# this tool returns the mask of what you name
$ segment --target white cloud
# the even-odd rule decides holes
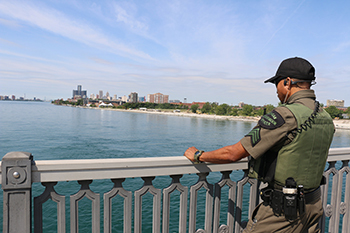
[[[144,31],[148,30],[148,26],[144,23],[139,20],[133,15],[132,14],[135,10],[136,7],[130,3],[127,6],[127,10],[125,9],[120,5],[116,3],[113,3],[114,11],[116,15],[116,20],[125,24],[129,29],[139,31],[139,30]]]
[[[106,49],[122,56],[153,60],[150,56],[142,51],[137,50],[117,41],[115,38],[109,38],[94,25],[90,25],[85,22],[69,17],[57,10],[47,7],[30,4],[26,2],[2,1],[0,4],[0,12],[10,17],[18,19],[31,25],[51,32],[82,43],[99,48]]]

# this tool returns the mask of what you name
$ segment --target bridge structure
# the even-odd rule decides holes
[[[81,212],[89,211],[91,222],[91,232],[98,233],[102,231],[106,233],[115,232],[134,233],[149,232],[158,233],[179,232],[200,233],[241,232],[245,225],[245,221],[252,213],[257,204],[261,201],[258,194],[262,184],[257,181],[246,176],[247,163],[246,159],[230,164],[212,164],[208,163],[194,164],[182,156],[178,157],[160,157],[138,158],[71,160],[35,160],[29,152],[10,152],[3,157],[1,163],[1,183],[3,198],[3,233],[45,232],[45,215],[48,201],[53,201],[57,214],[55,225],[58,233],[70,232],[75,233],[79,232],[79,224]],[[330,148],[326,169],[324,173],[327,183],[321,187],[324,215],[320,222],[322,232],[350,232],[350,171],[349,167],[350,153],[350,147],[346,148]],[[57,190],[58,185],[64,186],[68,182],[78,182],[78,191],[68,195]],[[151,222],[142,222],[145,212],[143,208],[143,199],[146,195],[150,195],[148,213],[151,217]],[[109,190],[100,193],[97,188],[91,188],[91,183],[102,180],[110,184]],[[139,177],[140,187],[135,190],[130,190],[124,185],[125,180]],[[158,187],[155,181],[159,177],[166,177],[170,182],[163,187]],[[122,222],[122,227],[118,229],[113,228],[113,219],[117,214]],[[91,208],[81,209],[78,205],[84,198],[91,203]],[[113,199],[120,197],[122,202],[118,211],[114,211]],[[235,182],[230,175],[234,171],[242,171],[239,179]],[[176,222],[176,230],[168,229],[172,221],[170,216],[175,216]],[[212,184],[207,177],[214,173],[220,178]],[[196,180],[192,185],[183,181],[189,178]],[[171,211],[172,205],[178,205],[178,211]],[[243,217],[243,208],[247,209],[247,218]],[[174,193],[178,193],[176,199],[174,203]],[[145,225],[149,224],[149,229],[145,230]],[[225,217],[223,223],[222,211]],[[199,206],[198,202],[205,202]],[[204,212],[200,216],[199,211]]]

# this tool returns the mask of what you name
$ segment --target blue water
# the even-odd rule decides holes
[[[53,105],[45,102],[22,102],[0,101],[0,111],[1,115],[0,128],[0,156],[12,151],[27,151],[32,153],[35,160],[114,158],[180,156],[191,145],[206,151],[212,150],[235,143],[253,127],[257,123],[251,122],[206,119],[142,113],[125,112],[94,109],[87,109]],[[79,189],[77,182],[63,182],[56,186],[57,192],[66,196],[67,232],[69,232],[69,195],[76,193]],[[350,130],[340,130],[335,133],[332,147],[348,147],[350,143]],[[103,193],[109,191],[113,186],[111,182],[105,181],[94,181],[91,185],[92,191],[100,193],[102,205]],[[47,214],[44,224],[44,232],[56,231],[56,208]],[[149,203],[152,197],[145,197],[143,216],[150,216],[143,219],[143,232],[150,232],[151,213],[147,212]],[[86,216],[79,216],[81,232],[89,232],[91,228],[91,216],[87,212]],[[130,179],[125,182],[125,189],[133,191],[142,187],[142,179]],[[153,182],[156,188],[162,189],[172,182],[169,177],[157,177]],[[199,179],[195,176],[186,176],[181,179],[184,185],[194,184]],[[114,232],[120,232],[122,219],[114,211],[113,218],[120,219],[113,224]],[[39,196],[44,189],[40,184],[34,184],[33,196]],[[91,208],[89,201],[85,197],[80,205],[82,214],[85,215],[83,208]],[[220,174],[210,174],[208,181],[214,183],[220,179]],[[233,172],[231,178],[236,181],[242,178],[242,172]],[[172,228],[176,232],[178,219],[174,217]],[[199,220],[198,227],[204,228],[204,222]],[[114,207],[116,212],[121,205],[116,203]],[[176,213],[179,209],[175,207],[171,212]],[[44,211],[46,205],[56,205],[51,203],[44,205]],[[204,206],[204,203],[199,203],[198,206]],[[223,211],[223,218],[226,218]]]

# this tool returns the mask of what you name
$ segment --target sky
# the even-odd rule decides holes
[[[350,1],[302,0],[287,1],[283,0],[254,0],[250,1],[216,0],[174,0],[170,1],[150,0],[130,0],[126,1],[112,0],[50,0],[34,1],[0,0],[0,95],[43,99],[47,100],[71,98],[73,90],[79,85],[90,94],[97,94],[100,90],[119,97],[136,91],[140,97],[160,92],[169,95],[169,99],[191,102],[214,102],[236,105],[241,102],[258,106],[268,104],[278,105],[278,101],[274,84],[264,84],[264,80],[274,76],[281,61],[291,57],[302,57],[311,62],[315,68],[317,84],[313,87],[320,102],[325,104],[328,99],[345,100],[345,106],[350,106]]]

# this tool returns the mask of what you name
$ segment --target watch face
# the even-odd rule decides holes
[[[194,155],[194,159],[196,163],[201,163],[201,161],[199,161],[199,157],[201,156],[204,151],[199,150],[195,152]]]

